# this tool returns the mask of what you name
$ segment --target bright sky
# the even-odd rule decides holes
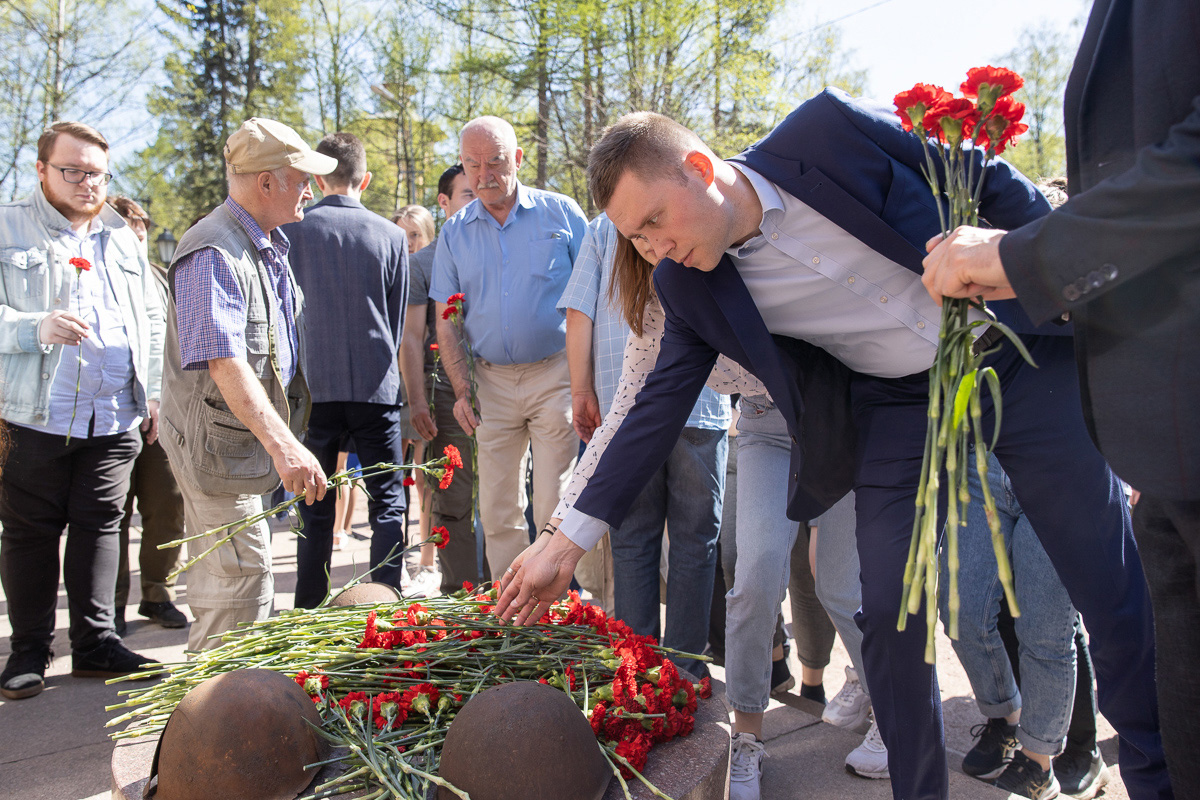
[[[997,57],[1017,47],[1022,29],[1047,23],[1066,34],[1074,51],[1092,0],[1007,0],[1001,4],[974,0],[793,0],[785,24],[797,31],[809,30],[821,23],[835,22],[841,29],[843,48],[853,51],[852,66],[868,69],[867,95],[886,100],[917,82],[935,83],[955,91],[969,68],[995,62]]]

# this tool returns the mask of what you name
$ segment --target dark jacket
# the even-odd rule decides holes
[[[1200,210],[1200,5],[1192,0],[1096,0],[1068,85],[1064,101],[1070,201],[1045,219],[1010,232],[1001,242],[1001,259],[1020,300],[1034,321],[1072,312],[1085,416],[1094,439],[1116,472],[1136,488],[1170,499],[1200,499]]]
[[[654,271],[655,287],[667,317],[659,360],[576,506],[582,512],[617,525],[646,480],[666,456],[719,353],[729,356],[762,380],[789,425],[793,441],[788,514],[797,521],[815,518],[852,488],[856,439],[849,406],[850,370],[823,350],[803,341],[770,334],[732,261],[725,256],[712,272],[698,271],[665,259]],[[880,254],[919,274],[926,240],[939,230],[937,207],[918,169],[925,162],[920,141],[902,129],[893,111],[853,98],[837,90],[828,90],[800,106],[768,136],[735,158],[798,198]],[[1050,206],[1037,190],[1002,160],[989,165],[980,214],[996,227],[1015,227],[1046,213]]]
[[[305,319],[310,343],[305,371],[314,402],[357,402],[396,405],[401,402],[401,380],[397,362],[408,292],[408,254],[405,231],[348,196],[330,195],[306,210],[302,221],[281,226],[291,243],[289,262],[307,300]]]

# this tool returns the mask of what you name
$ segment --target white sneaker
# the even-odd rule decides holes
[[[862,743],[847,756],[845,764],[848,773],[861,777],[871,779],[890,779],[887,760],[887,750],[880,736],[877,725],[872,717],[871,725]]]
[[[434,597],[440,595],[441,576],[439,571],[435,568],[430,566],[421,566],[408,585],[407,595],[414,597]]]
[[[762,770],[762,760],[765,756],[764,746],[752,733],[735,733],[732,740],[732,749],[730,767],[730,785],[729,800],[760,800],[760,786]]]
[[[870,699],[863,687],[853,666],[845,667],[846,681],[842,688],[827,704],[822,715],[822,720],[837,727],[854,728],[865,722],[871,709]]]

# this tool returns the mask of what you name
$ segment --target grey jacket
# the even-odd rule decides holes
[[[244,228],[223,203],[183,235],[167,276],[172,288],[168,312],[168,330],[159,436],[175,473],[208,495],[264,494],[273,491],[281,481],[264,446],[230,409],[208,370],[183,370],[181,362],[174,290],[175,267],[183,257],[208,246],[215,248],[231,267],[247,303],[246,360],[261,383],[275,410],[297,437],[306,426],[312,401],[303,375],[305,340],[302,312],[304,299],[289,270],[289,278],[295,297],[296,325],[299,343],[296,375],[287,387],[283,385],[274,343],[275,312],[266,292],[272,291],[267,269]]]
[[[59,242],[62,230],[69,226],[68,220],[49,204],[38,185],[29,197],[0,206],[0,377],[3,381],[0,418],[23,425],[44,426],[48,423],[49,392],[65,347],[43,345],[38,341],[37,326],[54,309],[68,309],[75,273],[68,263],[70,256]],[[105,268],[109,273],[129,336],[134,372],[134,395],[140,415],[147,416],[147,399],[157,399],[162,371],[164,332],[163,310],[157,296],[151,270],[137,238],[115,211],[105,204],[98,217],[106,228],[101,234]]]

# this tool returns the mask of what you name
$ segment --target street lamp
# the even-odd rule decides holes
[[[178,242],[169,230],[164,229],[155,240],[157,251],[162,264],[169,265],[177,247]]]

